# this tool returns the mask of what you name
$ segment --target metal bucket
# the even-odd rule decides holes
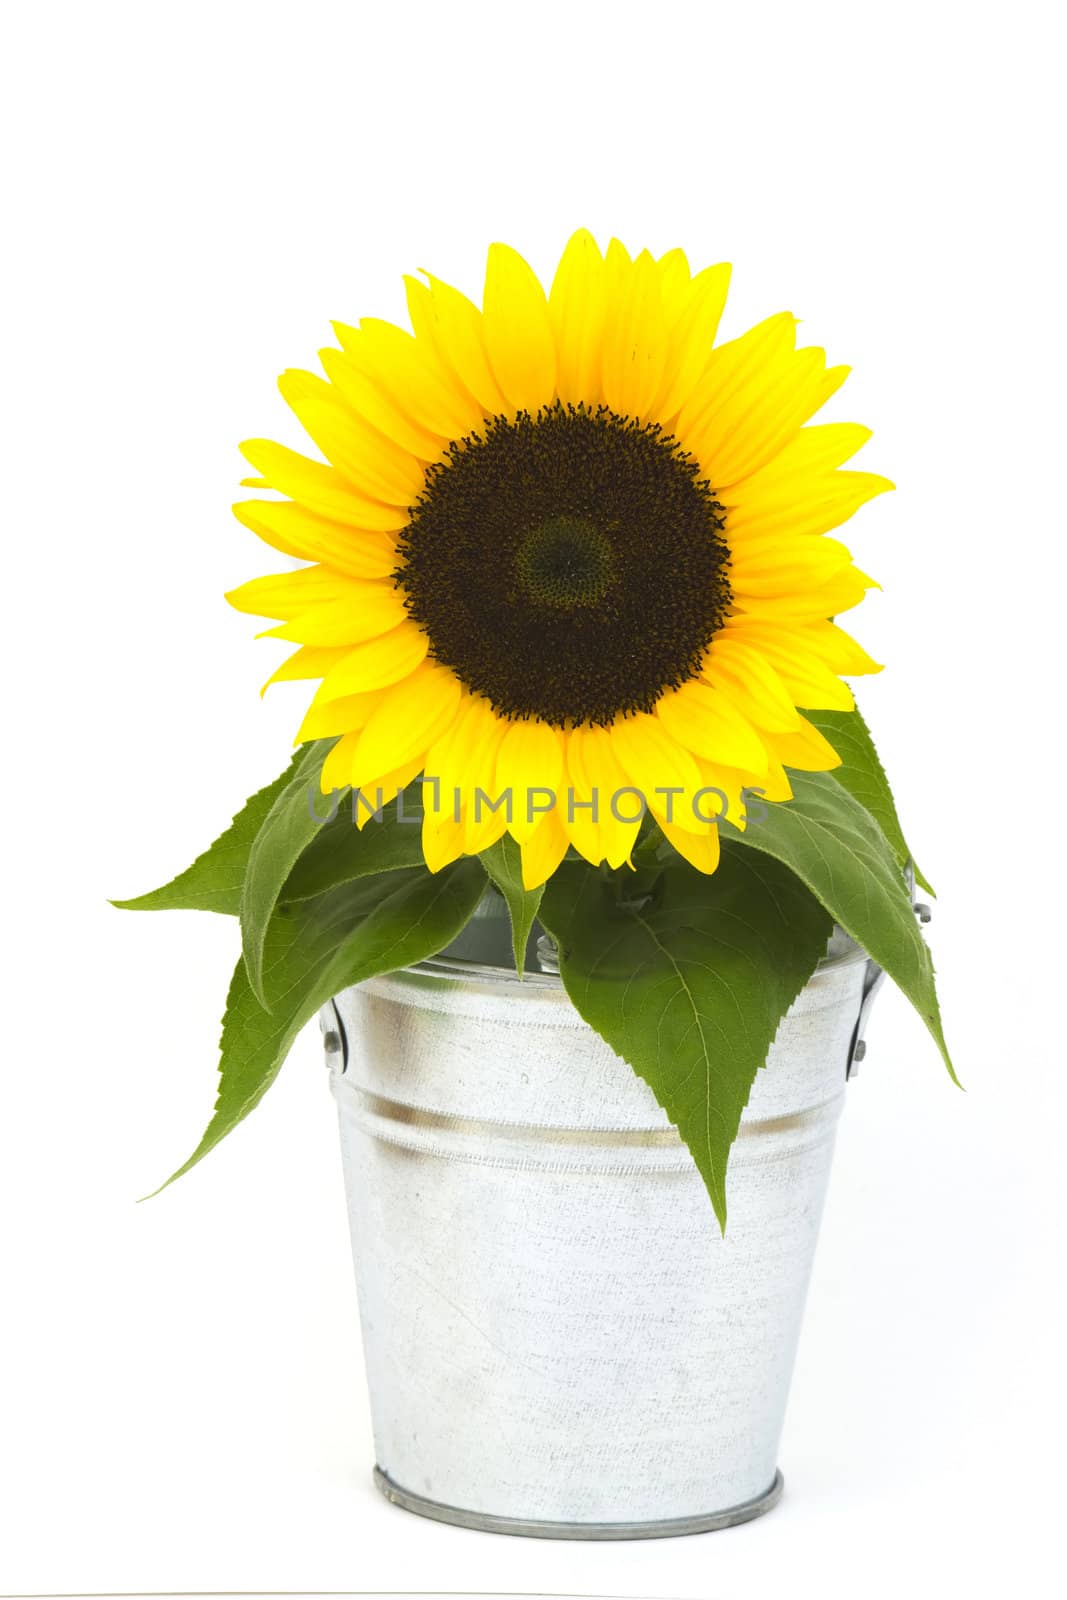
[[[521,984],[512,970],[446,956],[347,990],[322,1014],[333,1093],[337,1100],[380,1489],[404,1508],[463,1526],[544,1537],[597,1539],[665,1536],[729,1526],[769,1510],[781,1492],[777,1450],[844,1089],[877,969],[841,935],[782,1023],[767,1065],[756,1080],[728,1168],[729,1226],[723,1239],[693,1161],[649,1089],[577,1015],[551,971],[532,971]],[[496,948],[484,922],[467,935],[467,947]]]

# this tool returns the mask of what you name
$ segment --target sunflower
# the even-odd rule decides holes
[[[803,710],[854,706],[841,677],[880,669],[833,618],[857,604],[872,584],[830,532],[891,483],[871,473],[840,470],[870,435],[856,423],[808,424],[848,374],[816,348],[796,347],[796,318],[781,312],[730,342],[715,345],[731,270],[720,264],[692,275],[683,252],[631,257],[616,239],[603,255],[586,230],[569,240],[547,296],[524,258],[502,243],[490,247],[482,309],[437,277],[405,278],[412,333],[377,318],[335,327],[339,347],[320,352],[325,376],[289,370],[279,387],[324,461],[257,439],[241,447],[258,476],[245,483],[284,496],[238,503],[237,518],[273,548],[310,565],[245,584],[227,597],[237,609],[279,622],[267,634],[298,646],[269,681],[321,679],[296,741],[334,737],[321,785],[388,799],[423,775],[423,851],[430,870],[489,847],[508,831],[520,846],[526,887],[543,884],[571,846],[592,864],[628,862],[647,806],[673,847],[701,872],[713,872],[719,859],[718,816],[743,826],[746,790],[780,802],[792,796],[787,770],[829,771],[840,759]]]

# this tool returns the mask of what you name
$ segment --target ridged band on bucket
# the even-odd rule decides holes
[[[869,970],[854,946],[822,965],[783,1021],[765,1068],[757,1075],[728,1170],[729,1225],[723,1238],[694,1162],[647,1086],[575,1013],[557,977],[541,972],[520,985],[514,973],[448,959],[369,981],[341,994],[323,1016],[340,1125],[380,1489],[398,1506],[462,1526],[538,1537],[603,1539],[661,1537],[728,1526],[767,1511],[781,1492],[777,1450],[845,1082]]]

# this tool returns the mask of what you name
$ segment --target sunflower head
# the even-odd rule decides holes
[[[397,581],[405,593],[407,611],[431,639],[433,655],[504,717],[539,718],[562,730],[586,724],[606,726],[638,710],[651,711],[664,691],[697,676],[706,651],[729,610],[726,546],[721,535],[721,512],[696,462],[656,426],[620,418],[605,407],[566,406],[558,400],[536,413],[494,419],[479,435],[450,446],[448,460],[429,469],[426,486],[401,537]]]
[[[422,775],[424,857],[433,871],[510,833],[521,846],[526,887],[543,884],[569,850],[616,868],[630,859],[646,806],[676,850],[703,873],[718,864],[718,815],[744,827],[744,792],[789,800],[788,769],[830,770],[839,758],[802,711],[853,706],[842,676],[880,670],[835,620],[872,586],[831,531],[891,483],[870,473],[841,470],[869,436],[859,425],[809,422],[848,374],[813,348],[796,348],[796,319],[783,312],[724,345],[715,343],[730,272],[720,264],[692,275],[682,252],[632,257],[614,240],[604,255],[584,230],[569,241],[548,294],[514,249],[490,248],[482,309],[440,279],[406,280],[412,333],[376,319],[337,328],[339,347],[321,351],[324,376],[288,371],[279,385],[323,460],[259,439],[242,447],[258,476],[248,482],[282,497],[242,502],[236,514],[270,546],[309,565],[246,584],[228,597],[237,608],[278,621],[268,634],[298,646],[270,680],[321,679],[297,739],[336,737],[321,781],[387,799]]]

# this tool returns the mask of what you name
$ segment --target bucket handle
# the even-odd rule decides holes
[[[323,1043],[327,1068],[332,1071],[336,1068],[339,1076],[345,1075],[349,1059],[349,1047],[347,1035],[335,999],[330,999],[329,1008],[333,1014],[333,1024],[328,1024],[325,1017],[325,1007],[320,1014],[320,1024],[323,1034]]]
[[[885,972],[872,958],[867,959],[861,1004],[849,1048],[846,1066],[846,1082],[857,1074],[859,1065],[866,1053],[865,1029],[875,997],[885,979]]]
[[[885,978],[885,972],[872,958],[868,958],[861,1004],[849,1050],[846,1068],[846,1081],[857,1075],[859,1065],[866,1053],[865,1029],[875,997]],[[920,923],[924,925],[931,921],[932,912],[928,904],[913,901],[913,910]],[[913,890],[914,883],[909,860],[907,875],[909,889]]]

